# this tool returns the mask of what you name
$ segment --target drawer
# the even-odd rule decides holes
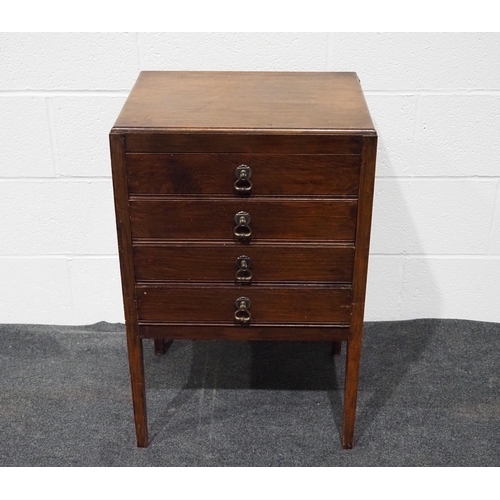
[[[273,133],[256,133],[256,129],[250,130],[246,133],[238,133],[233,129],[224,133],[218,131],[206,133],[200,129],[194,133],[187,131],[183,132],[155,133],[134,133],[128,129],[125,139],[125,148],[126,152],[145,153],[217,153],[221,152],[250,153],[257,151],[261,153],[280,154],[303,154],[307,153],[316,154],[348,154],[361,155],[363,138],[362,133],[355,134],[310,133],[303,134],[287,133],[283,134]],[[146,110],[147,121],[150,122],[150,113]],[[331,89],[327,92],[331,96]],[[226,110],[232,107],[225,106]]]
[[[251,195],[347,195],[356,196],[358,192],[360,161],[360,157],[356,155],[306,155],[224,154],[126,154],[129,194],[184,194],[229,195],[235,193],[236,168],[241,165],[247,165],[251,170]]]
[[[188,323],[195,322],[229,324],[237,324],[234,318],[236,310],[235,301],[243,295],[252,301],[249,310],[252,316],[249,324],[302,324],[329,323],[333,324],[350,322],[352,292],[350,288],[304,287],[271,287],[202,286],[196,287],[180,285],[176,286],[136,286],[137,305],[139,321],[148,322]]]
[[[133,250],[134,265],[137,281],[167,281],[172,280],[198,282],[235,282],[237,273],[241,280],[251,275],[251,284],[276,281],[293,282],[309,282],[313,281],[334,282],[352,282],[354,254],[354,247],[335,247],[323,245],[267,245],[251,244],[244,248],[239,245],[201,245],[187,244],[155,245],[134,245]],[[245,272],[241,264],[237,265],[237,260],[242,255],[250,259],[249,272]]]
[[[349,324],[341,323],[337,324],[295,325],[274,325],[270,324],[262,325],[251,324],[248,328],[232,324],[216,324],[202,325],[198,324],[180,325],[173,325],[168,323],[142,322],[138,326],[138,333],[141,338],[194,339],[258,340],[285,341],[347,341],[351,339]]]
[[[133,198],[130,202],[130,214],[132,237],[147,239],[208,240],[238,240],[234,235],[236,214],[242,211],[250,214],[251,241],[270,239],[295,239],[317,241],[353,241],[355,236],[355,228],[357,200],[281,201],[268,198],[234,200],[222,199],[193,199],[183,198],[177,199]]]

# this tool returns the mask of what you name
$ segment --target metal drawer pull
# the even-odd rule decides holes
[[[251,259],[244,255],[239,257],[238,257],[236,261],[236,265],[238,269],[235,276],[236,281],[242,283],[250,283],[252,279],[252,272],[250,269],[252,265]]]
[[[252,236],[252,231],[249,225],[251,219],[250,215],[246,212],[241,211],[235,215],[234,219],[237,225],[234,229],[234,235],[238,238],[244,240],[248,239]]]
[[[251,168],[246,165],[241,165],[237,167],[235,172],[237,180],[235,181],[234,186],[235,191],[239,194],[250,194],[252,189],[252,182],[249,180],[252,174]]]
[[[234,315],[235,320],[242,324],[247,324],[250,322],[251,316],[249,309],[251,305],[251,300],[246,297],[241,297],[236,300],[235,305],[237,309]]]

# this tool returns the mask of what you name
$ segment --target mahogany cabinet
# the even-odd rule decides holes
[[[154,338],[157,352],[163,354],[166,340],[177,339],[291,340],[331,341],[337,354],[343,341],[347,343],[344,409],[343,447],[352,448],[359,371],[370,233],[377,137],[356,73],[190,72],[141,72],[110,134],[110,143],[120,261],[137,443],[141,448],[148,445],[142,339]]]

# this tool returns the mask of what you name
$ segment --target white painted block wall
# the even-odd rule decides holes
[[[429,317],[500,321],[500,34],[474,33],[385,34],[365,33],[255,33],[165,33],[157,34],[103,33],[0,34],[0,323],[90,324],[98,321],[123,322],[107,135],[140,70],[224,70],[357,71],[379,134],[379,146],[366,320],[393,320]]]

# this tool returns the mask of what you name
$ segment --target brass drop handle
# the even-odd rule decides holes
[[[252,272],[250,269],[252,265],[251,259],[243,254],[242,256],[238,257],[236,261],[236,265],[238,269],[235,276],[236,281],[240,283],[250,283],[252,279]]]
[[[252,231],[249,225],[251,219],[250,215],[246,212],[241,211],[236,214],[234,218],[236,225],[234,229],[234,234],[238,239],[245,240],[249,239],[252,235]]]
[[[236,311],[234,314],[234,319],[241,324],[244,325],[249,323],[251,318],[251,314],[249,310],[251,303],[250,299],[246,297],[239,297],[235,303]]]
[[[235,181],[234,186],[235,191],[239,194],[250,194],[252,189],[252,183],[250,179],[252,172],[250,167],[246,165],[241,165],[237,167],[235,172],[237,180]]]

